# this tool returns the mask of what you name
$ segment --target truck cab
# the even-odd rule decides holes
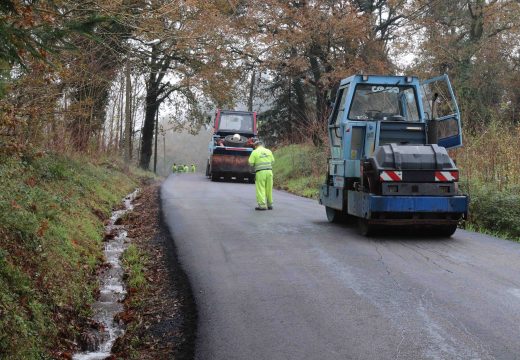
[[[421,82],[418,78],[410,76],[355,75],[341,81],[328,124],[328,129],[331,153],[326,180],[320,190],[320,203],[325,204],[328,220],[334,222],[355,218],[360,222],[363,233],[368,233],[377,226],[389,225],[422,226],[433,227],[441,233],[450,235],[455,231],[458,221],[467,214],[468,198],[458,193],[458,170],[446,150],[462,146],[462,136],[459,109],[447,75]]]
[[[257,125],[256,112],[252,112],[228,110],[217,110],[215,114],[213,130],[213,134],[208,146],[209,157],[207,162],[206,175],[214,181],[233,178],[253,182],[254,180],[254,174],[248,163],[249,156],[253,150],[253,142],[257,135]]]

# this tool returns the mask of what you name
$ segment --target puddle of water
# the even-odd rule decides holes
[[[110,356],[112,347],[116,339],[124,333],[124,329],[123,324],[114,321],[114,316],[123,311],[123,306],[122,301],[126,293],[123,281],[123,276],[124,272],[122,268],[120,259],[123,252],[128,247],[127,236],[127,232],[122,225],[114,225],[120,218],[133,209],[132,202],[140,191],[137,189],[123,200],[124,208],[113,212],[105,229],[107,233],[115,233],[115,237],[105,243],[104,253],[106,261],[111,266],[103,272],[100,277],[100,293],[99,298],[93,305],[93,320],[97,323],[102,325],[103,329],[99,330],[92,330],[88,335],[89,341],[89,348],[86,352],[78,353],[73,356],[73,360],[99,360],[104,359]]]

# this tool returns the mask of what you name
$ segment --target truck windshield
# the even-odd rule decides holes
[[[253,114],[242,114],[222,113],[220,117],[219,125],[217,130],[222,130],[226,131],[227,130],[241,132],[253,132]]]
[[[382,85],[375,85],[361,84],[356,87],[348,118],[352,120],[394,120],[419,121],[416,97],[412,86]]]

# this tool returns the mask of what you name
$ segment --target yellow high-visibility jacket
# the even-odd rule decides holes
[[[273,155],[271,151],[267,149],[262,146],[258,146],[251,154],[248,161],[251,166],[254,167],[255,171],[266,170],[272,170],[272,166],[275,160]]]

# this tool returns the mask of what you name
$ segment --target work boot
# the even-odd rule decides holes
[[[261,210],[259,211],[267,210],[267,208],[259,206],[255,207],[255,210]]]
[[[273,210],[273,206],[272,205],[268,205],[267,209],[269,210]]]

